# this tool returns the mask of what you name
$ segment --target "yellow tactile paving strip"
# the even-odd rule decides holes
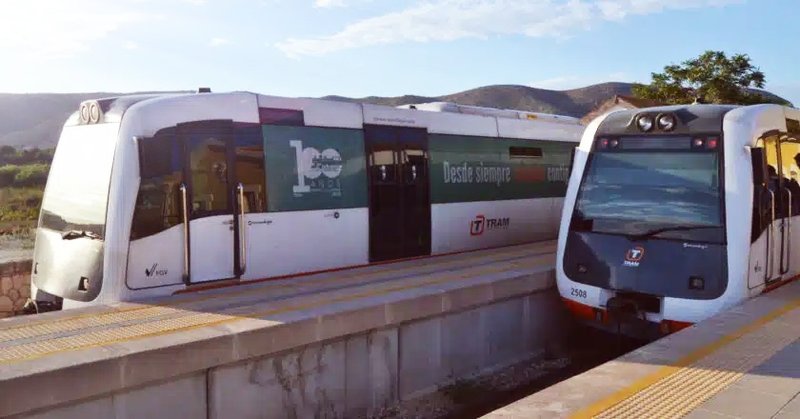
[[[318,306],[377,296],[427,286],[459,281],[510,270],[531,268],[553,262],[553,255],[549,253],[535,255],[529,250],[520,253],[517,260],[492,263],[492,258],[483,266],[470,268],[470,263],[458,270],[445,270],[378,284],[367,283],[351,289],[339,289],[335,291],[274,302],[261,301],[252,306],[243,305],[216,312],[203,312],[184,310],[174,307],[154,307],[140,310],[150,313],[141,315],[137,312],[108,313],[109,318],[101,321],[103,325],[113,325],[114,321],[131,320],[145,320],[138,323],[81,332],[68,336],[45,339],[4,347],[0,353],[0,365],[34,359],[62,352],[91,348],[130,340],[228,323],[247,318],[261,318],[282,313],[310,309]],[[66,323],[56,327],[58,333],[67,330],[76,330],[77,325]],[[81,317],[73,320],[82,324],[91,323],[93,318]],[[500,255],[518,254],[512,251],[507,253],[496,253],[494,259],[504,260]],[[44,324],[38,324],[40,332],[48,331]],[[168,318],[161,318],[157,314],[174,314]],[[19,333],[25,329],[16,328],[9,332]]]
[[[672,366],[667,366],[609,397],[600,401],[573,415],[576,418],[681,418],[738,380],[750,370],[766,361],[800,337],[800,298],[688,355]]]
[[[269,293],[272,297],[280,297],[298,289],[324,285],[329,286],[366,283],[390,276],[399,276],[421,272],[423,276],[428,273],[462,268],[491,262],[495,260],[533,255],[537,252],[547,248],[546,244],[539,243],[529,245],[490,250],[485,252],[464,254],[454,259],[448,257],[427,259],[417,264],[389,264],[382,268],[365,272],[361,270],[336,272],[319,279],[309,280],[283,280],[279,282],[265,282],[253,285],[242,284],[249,288],[243,289],[235,287],[211,291],[200,295],[182,294],[173,298],[169,303],[157,306],[137,305],[95,313],[70,316],[51,321],[40,322],[33,320],[29,323],[0,328],[0,344],[16,340],[72,331],[92,327],[105,326],[132,321],[159,317],[176,313],[182,309],[190,309],[195,305],[211,299],[216,303],[249,295]]]

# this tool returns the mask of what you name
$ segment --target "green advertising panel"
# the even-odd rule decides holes
[[[444,203],[497,200],[521,199],[564,196],[569,175],[569,161],[572,144],[559,142],[488,138],[431,134],[429,138],[431,197],[433,203]]]
[[[263,132],[266,162],[269,211],[291,211],[342,208],[367,207],[367,184],[365,166],[363,132],[359,130],[313,127],[264,125]]]

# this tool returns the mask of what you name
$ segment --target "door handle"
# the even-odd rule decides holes
[[[786,191],[788,195],[788,211],[787,215],[785,219],[785,227],[783,236],[785,244],[785,250],[786,267],[781,267],[782,274],[788,273],[790,269],[791,261],[791,231],[792,203],[792,195],[791,191],[787,187]]]
[[[186,283],[190,282],[189,271],[189,227],[187,203],[187,189],[185,184],[181,182],[180,188],[182,203],[182,212],[184,227],[183,248],[184,246],[184,269],[183,276]]]
[[[241,272],[244,273],[246,269],[247,257],[246,253],[247,249],[246,235],[247,235],[245,222],[244,197],[244,189],[242,183],[237,184],[237,190],[239,199],[240,217],[239,227],[240,241],[240,262]]]
[[[769,253],[768,263],[767,270],[767,276],[768,280],[772,280],[774,275],[774,263],[773,261],[774,257],[773,253],[775,249],[774,250],[775,220],[775,194],[773,190],[768,190],[770,197],[770,212],[769,241],[768,245]]]

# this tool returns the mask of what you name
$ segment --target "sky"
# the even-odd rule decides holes
[[[796,23],[798,0],[252,0],[0,0],[0,92],[19,93],[56,92],[123,92],[165,90],[192,90],[204,85],[215,91],[244,90],[273,95],[314,97],[334,94],[355,97],[412,94],[436,96],[493,84],[514,84],[560,90],[608,81],[649,82],[651,73],[694,57],[708,49],[747,54],[767,78],[766,88],[800,106],[800,24]]]

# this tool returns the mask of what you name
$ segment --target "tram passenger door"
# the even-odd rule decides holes
[[[786,277],[792,277],[800,271],[800,248],[792,237],[797,237],[800,232],[800,224],[798,224],[800,212],[800,170],[795,157],[800,156],[800,143],[796,140],[787,136],[782,136],[780,140],[780,147],[782,178],[784,182],[782,192],[783,204],[783,240],[784,254],[781,269],[781,273]]]
[[[767,283],[779,280],[787,273],[790,267],[790,257],[791,246],[790,235],[791,221],[789,181],[786,177],[788,168],[784,168],[782,156],[782,148],[777,137],[768,137],[762,141],[765,149],[768,168],[767,190],[769,205],[769,216],[772,221],[768,231],[767,252],[767,266],[765,266],[765,279]]]
[[[178,125],[178,134],[184,146],[186,190],[186,216],[189,221],[188,240],[189,269],[187,283],[194,283],[233,278],[237,276],[238,264],[234,263],[238,256],[237,245],[238,219],[235,215],[236,203],[236,187],[234,180],[233,126],[231,121],[203,121]]]
[[[399,127],[367,125],[365,129],[365,140],[369,180],[369,243],[370,261],[379,261],[426,255],[430,254],[431,241],[430,201],[428,167],[427,131],[423,129]]]

